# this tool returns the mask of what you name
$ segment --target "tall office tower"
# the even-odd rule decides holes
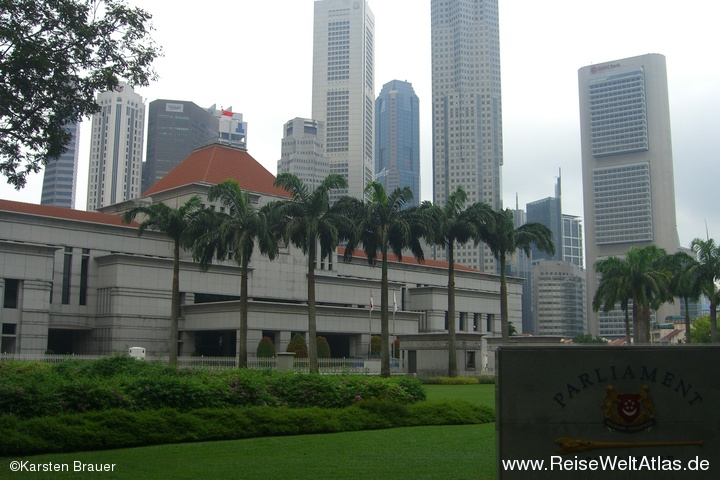
[[[219,121],[214,114],[214,106],[209,109],[200,107],[189,101],[159,99],[149,103],[147,123],[148,127],[146,158],[142,170],[142,193],[148,189],[182,161],[186,159],[194,150],[213,142],[218,138],[219,128]]]
[[[585,332],[586,326],[586,286],[584,270],[576,265],[564,261],[550,260],[542,260],[533,264],[532,275],[532,297],[535,328],[535,333],[539,335],[559,335],[569,339]]]
[[[433,200],[443,206],[449,194],[462,185],[468,194],[468,203],[483,201],[496,209],[502,208],[501,179],[501,167],[503,162],[501,88],[498,0],[431,0],[431,13],[433,124]],[[490,273],[498,270],[495,260],[488,248],[469,245],[458,249],[456,261]]]
[[[70,132],[71,138],[67,146],[67,151],[55,160],[49,160],[44,169],[44,175],[42,192],[41,197],[41,205],[50,205],[74,209],[76,195],[79,152],[80,124],[72,122],[66,125],[65,129]]]
[[[325,156],[325,131],[323,123],[312,119],[294,118],[286,123],[283,128],[283,136],[281,148],[281,158],[277,163],[277,173],[293,173],[309,187],[312,191],[329,175],[329,164]]]
[[[563,224],[562,233],[562,261],[574,264],[579,267],[583,268],[583,247],[582,224],[581,218],[577,216],[562,214],[562,220]]]
[[[314,3],[313,85],[312,102],[312,118],[325,123],[326,135],[325,152],[330,164],[330,173],[340,174],[348,181],[348,189],[335,191],[332,199],[344,194],[363,199],[365,188],[374,178],[374,16],[365,0],[321,0]]]
[[[562,231],[563,227],[561,197],[561,180],[558,176],[555,188],[555,196],[531,202],[526,205],[528,222],[540,223],[546,226],[551,230],[555,249],[554,254],[550,254],[539,249],[533,244],[531,248],[533,261],[544,259],[553,260],[562,260],[563,250],[563,235]]]
[[[384,185],[386,193],[399,188],[410,187],[414,196],[407,206],[418,206],[421,198],[420,185],[419,122],[419,100],[414,91],[411,83],[394,80],[384,85],[375,103],[375,178]]]
[[[611,256],[623,256],[630,247],[641,247],[653,244],[672,253],[678,250],[668,89],[665,58],[658,54],[648,54],[584,67],[579,70],[580,113],[587,273],[588,321],[589,333],[604,336],[624,336],[623,315],[617,310],[614,315],[600,316],[592,311],[591,303],[599,282],[594,267],[597,260]],[[676,315],[680,307],[669,305],[660,309],[656,318],[663,322],[668,315]]]
[[[88,174],[87,210],[92,211],[102,207],[138,197],[141,193],[141,178],[145,109],[143,98],[134,92],[133,88],[122,81],[115,90],[98,94],[97,102],[101,110],[92,116],[90,163]]]

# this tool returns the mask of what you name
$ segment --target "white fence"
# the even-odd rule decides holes
[[[368,360],[364,359],[340,358],[318,359],[320,373],[327,374],[380,374],[380,361],[375,359]],[[177,365],[183,367],[213,369],[226,369],[237,368],[237,359],[233,357],[179,356],[177,360]],[[96,360],[106,357],[99,355],[60,355],[38,354],[0,354],[0,361],[9,360],[18,360],[51,363],[57,363],[69,360]],[[265,358],[252,356],[248,357],[247,368],[254,369],[277,369],[277,361],[275,357]],[[309,372],[309,360],[305,358],[295,358],[293,368],[297,372]],[[391,374],[402,373],[402,368],[396,358],[391,361]],[[148,356],[145,361],[161,363],[168,363],[168,357],[152,357]]]

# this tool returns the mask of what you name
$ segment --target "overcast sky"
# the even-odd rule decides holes
[[[684,247],[695,237],[706,237],[705,223],[710,236],[720,241],[720,61],[717,55],[720,37],[714,5],[710,0],[685,0],[682,4],[665,0],[606,0],[600,3],[575,0],[500,0],[500,20],[504,143],[503,196],[505,206],[514,208],[517,194],[522,210],[527,203],[553,195],[558,170],[562,171],[563,213],[582,216],[582,198],[577,71],[582,66],[649,53],[663,53],[667,61],[673,141],[675,188],[679,238]],[[248,152],[274,174],[279,157],[283,124],[294,117],[311,117],[313,0],[157,1],[130,0],[153,14],[154,38],[166,54],[155,63],[161,79],[150,86],[135,90],[149,102],[160,98],[192,101],[205,108],[213,104],[241,113],[248,124]],[[394,79],[411,81],[421,102],[421,199],[432,199],[431,165],[432,143],[430,44],[430,0],[368,0],[375,17],[376,95],[384,83]],[[0,198],[39,203],[42,178],[42,174],[31,176],[24,191],[17,192],[4,183],[0,185]],[[89,124],[82,130],[77,208],[85,209],[89,140]]]

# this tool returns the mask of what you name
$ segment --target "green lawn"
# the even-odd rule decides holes
[[[384,479],[416,478],[439,479],[493,479],[495,466],[495,423],[482,425],[403,428],[333,434],[258,438],[245,440],[179,444],[83,453],[43,455],[25,458],[32,463],[67,463],[71,471],[67,473],[10,473],[9,468],[10,459],[0,459],[0,477],[15,479],[53,478],[62,479],[89,478],[91,474],[80,475],[72,471],[75,462],[116,464],[113,473],[94,474],[103,479],[224,479],[231,478],[254,479],[278,478],[297,479],[356,479],[361,478]],[[427,389],[429,398],[459,398],[478,403],[494,406],[494,385],[455,386],[431,385]]]

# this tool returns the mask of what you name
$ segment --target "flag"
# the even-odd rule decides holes
[[[372,312],[374,307],[372,292],[372,290],[370,290],[370,312]]]
[[[226,110],[222,109],[221,111],[222,119],[228,120],[233,118],[233,112],[231,111]]]
[[[393,291],[393,294],[394,310],[392,311],[397,312],[397,306],[396,293],[397,292]]]

